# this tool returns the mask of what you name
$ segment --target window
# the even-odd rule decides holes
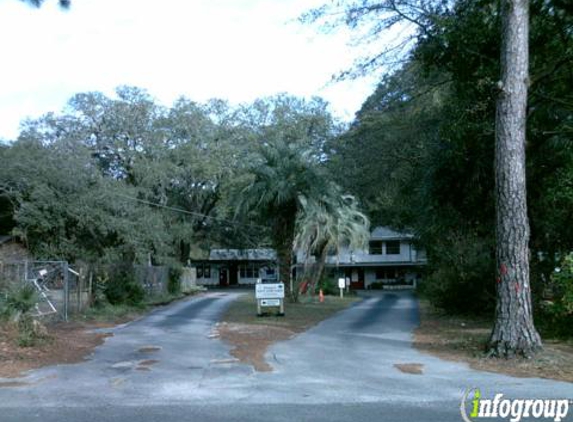
[[[376,268],[376,280],[390,280],[396,278],[396,272],[394,268],[384,268],[378,267],[380,268]]]
[[[249,263],[251,264],[241,264],[239,269],[240,273],[240,278],[258,278],[259,276],[259,269],[257,265],[255,264]]]
[[[210,265],[206,264],[198,264],[197,267],[197,278],[211,278],[211,272]]]
[[[382,253],[382,242],[380,241],[370,241],[369,246],[369,253],[372,255],[381,255]]]
[[[399,255],[400,253],[400,241],[387,241],[386,244],[386,254],[389,255]]]

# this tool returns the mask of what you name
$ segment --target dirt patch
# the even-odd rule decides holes
[[[9,381],[11,382],[8,382],[0,383],[0,388],[11,388],[28,386],[30,384],[23,382]]]
[[[138,349],[138,352],[145,353],[152,353],[157,352],[161,350],[161,347],[157,346],[145,346]]]
[[[139,367],[140,366],[151,366],[159,362],[158,360],[152,359],[147,359],[149,360],[145,360],[138,362]]]
[[[467,363],[474,369],[505,374],[517,377],[538,377],[573,382],[573,343],[544,340],[544,350],[531,359],[517,358],[509,360],[491,358],[485,357],[485,346],[491,331],[492,322],[484,319],[446,316],[434,309],[426,302],[422,301],[420,305],[420,327],[415,331],[414,342],[414,347],[443,359]]]
[[[419,375],[423,374],[423,369],[424,365],[423,364],[415,363],[408,363],[404,364],[394,364],[394,368],[395,367],[399,370],[404,373]]]
[[[295,331],[279,327],[275,327],[264,325],[255,325],[236,323],[222,323],[219,327],[220,338],[234,346],[230,353],[241,362],[252,365],[257,371],[266,372],[272,371],[272,367],[265,361],[265,354],[268,347],[275,342],[289,339],[295,335]]]
[[[106,337],[112,335],[107,333],[93,333],[87,331],[96,327],[79,323],[60,323],[47,326],[48,337],[39,341],[34,347],[18,347],[17,330],[9,324],[0,324],[0,377],[10,378],[21,376],[22,372],[50,365],[75,363],[83,361],[95,348],[103,343]]]
[[[231,355],[243,362],[252,365],[258,371],[272,371],[271,365],[265,361],[265,355],[269,346],[279,341],[287,340],[299,333],[303,332],[339,311],[344,309],[360,299],[353,297],[348,297],[341,299],[334,297],[327,297],[323,303],[319,302],[317,298],[302,297],[299,303],[286,303],[285,316],[278,316],[256,317],[256,302],[253,294],[245,294],[230,305],[221,323],[208,338],[219,338],[232,345]]]

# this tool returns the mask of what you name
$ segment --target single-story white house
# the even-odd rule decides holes
[[[197,284],[208,286],[223,286],[246,285],[256,284],[258,278],[271,279],[277,277],[276,268],[276,252],[272,249],[211,249],[208,260],[194,261],[192,266],[196,268],[196,274]]]

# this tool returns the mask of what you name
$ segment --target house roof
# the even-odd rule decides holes
[[[276,260],[276,252],[272,249],[212,249],[209,256],[209,261],[226,261],[230,260],[245,261],[269,261]]]
[[[410,239],[414,237],[411,233],[398,232],[393,230],[388,227],[379,226],[374,229],[371,234],[371,240],[377,240]]]
[[[15,239],[14,238],[14,237],[9,235],[0,235],[0,245],[7,243]]]

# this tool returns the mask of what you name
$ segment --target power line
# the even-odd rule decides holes
[[[113,192],[108,192],[113,195],[155,207],[166,209],[172,211],[194,216],[202,217],[208,219],[215,220],[227,223],[231,225],[238,226],[249,226],[263,229],[267,227],[251,223],[241,223],[231,220],[220,217],[210,216],[206,214],[173,207],[145,200],[127,195]]]

